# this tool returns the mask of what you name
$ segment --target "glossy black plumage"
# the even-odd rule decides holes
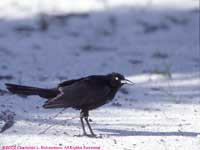
[[[50,108],[66,108],[70,107],[81,110],[80,117],[84,135],[88,135],[86,133],[84,124],[83,119],[84,118],[88,126],[92,136],[94,136],[94,134],[92,130],[88,121],[89,111],[90,110],[95,109],[107,103],[113,99],[118,89],[124,84],[129,82],[130,83],[131,82],[124,78],[124,76],[118,73],[110,73],[112,74],[104,75],[94,75],[78,79],[65,81],[59,84],[56,88],[48,89],[24,86],[12,84],[6,84],[8,90],[13,93],[15,94],[32,95],[38,95],[44,98],[48,99],[43,106],[43,107],[47,109]]]

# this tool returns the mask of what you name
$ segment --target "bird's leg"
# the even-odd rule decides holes
[[[85,128],[84,121],[83,120],[84,116],[84,112],[82,110],[80,113],[80,119],[83,132],[83,135],[87,135]]]
[[[92,137],[96,137],[96,136],[93,131],[88,120],[89,113],[88,112],[88,111],[84,111],[84,117],[90,131]]]

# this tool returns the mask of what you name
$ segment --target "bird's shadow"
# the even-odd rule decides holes
[[[195,137],[199,135],[200,135],[200,132],[189,132],[173,131],[165,131],[167,132],[161,131],[163,132],[159,131],[158,132],[154,131],[130,131],[126,130],[114,129],[96,129],[102,132],[106,132],[107,135],[114,136],[178,136],[191,137]]]

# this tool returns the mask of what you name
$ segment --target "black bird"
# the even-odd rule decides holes
[[[27,95],[37,95],[48,100],[44,103],[43,107],[47,109],[54,108],[66,108],[71,107],[80,110],[80,119],[83,131],[83,135],[91,136],[95,136],[93,131],[88,120],[89,111],[97,108],[111,101],[114,97],[120,87],[125,84],[134,84],[128,80],[122,75],[118,73],[112,73],[105,75],[93,75],[85,77],[78,79],[74,79],[65,81],[59,84],[56,88],[48,89],[33,87],[19,85],[6,83],[7,89],[14,94]],[[86,133],[84,121],[84,119],[90,131],[91,135],[89,135]]]

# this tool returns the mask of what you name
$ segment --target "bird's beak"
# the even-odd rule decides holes
[[[127,79],[123,79],[125,80],[121,80],[122,85],[123,84],[128,84],[133,85],[135,84],[131,81]]]

